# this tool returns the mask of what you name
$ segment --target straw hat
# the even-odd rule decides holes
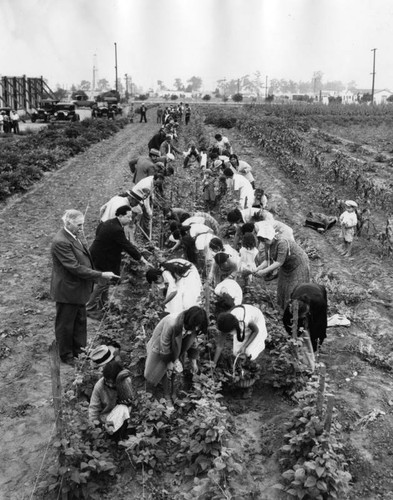
[[[93,350],[90,355],[90,359],[94,362],[97,367],[99,367],[103,366],[113,359],[116,348],[112,346],[102,345],[100,345]]]

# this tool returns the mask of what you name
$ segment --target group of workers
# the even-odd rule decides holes
[[[64,217],[64,228],[58,233],[52,245],[53,268],[52,295],[57,302],[56,336],[62,361],[71,365],[86,345],[86,316],[101,321],[108,307],[110,283],[120,278],[122,251],[145,267],[147,281],[162,300],[164,308],[163,316],[152,332],[147,348],[144,376],[151,388],[161,385],[168,404],[172,408],[176,401],[173,380],[186,368],[192,373],[198,373],[198,336],[206,334],[210,319],[202,305],[203,281],[207,279],[214,290],[215,336],[216,347],[211,360],[212,366],[219,364],[226,346],[234,357],[242,355],[255,362],[264,349],[268,334],[263,311],[259,305],[243,303],[243,288],[262,277],[277,279],[277,307],[287,330],[291,331],[292,303],[296,299],[299,333],[308,329],[315,352],[326,338],[327,316],[327,300],[325,288],[311,281],[309,260],[306,253],[295,240],[292,229],[269,212],[269,200],[261,189],[257,197],[251,165],[237,157],[230,140],[218,133],[208,151],[199,151],[194,142],[192,154],[173,148],[169,151],[161,147],[165,141],[170,146],[177,138],[177,127],[168,122],[169,128],[158,131],[149,143],[149,155],[131,159],[132,187],[124,193],[113,197],[101,209],[99,226],[89,252],[82,241],[84,216],[78,211],[67,211]],[[101,344],[90,355],[96,366],[103,369],[102,376],[94,388],[89,409],[90,421],[102,421],[110,432],[123,433],[131,410],[128,402],[134,398],[131,373],[123,368],[117,347]],[[233,205],[227,214],[227,221],[232,228],[230,240],[222,230],[222,221],[218,221],[208,211],[189,213],[181,207],[169,206],[165,197],[165,187],[174,173],[173,163],[174,153],[188,159],[186,166],[194,169],[204,178],[219,179],[225,186],[225,194]],[[143,240],[152,241],[153,210],[159,205],[163,212],[167,229],[168,259],[153,264],[153,255],[136,247],[135,230],[139,230]],[[83,288],[77,303],[73,302],[76,291]],[[212,185],[213,194],[218,195],[217,185]],[[159,145],[158,133],[163,140]]]

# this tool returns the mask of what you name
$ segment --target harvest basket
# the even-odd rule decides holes
[[[236,357],[233,364],[232,377],[234,385],[239,388],[248,388],[254,385],[257,379],[256,374],[251,372],[247,367],[241,365],[247,360],[247,356],[243,353],[239,353]]]

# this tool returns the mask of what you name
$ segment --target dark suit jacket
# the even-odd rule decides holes
[[[118,275],[120,274],[121,256],[122,251],[128,253],[131,257],[137,261],[141,259],[141,255],[137,248],[126,238],[123,227],[117,217],[98,224],[96,233],[96,237],[90,248],[90,250],[95,267],[102,271],[111,271]]]
[[[86,304],[92,291],[94,281],[96,281],[101,277],[102,273],[93,269],[93,263],[89,251],[66,231],[62,228],[54,237],[51,247],[51,252],[53,263],[51,285],[51,297],[57,302],[75,304]]]

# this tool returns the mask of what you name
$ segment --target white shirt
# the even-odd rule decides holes
[[[212,234],[213,230],[207,226],[201,223],[195,223],[190,225],[190,236],[194,238],[201,234],[206,233]]]
[[[254,306],[250,305],[244,305],[232,309],[230,313],[238,319],[241,329],[245,328],[245,337],[243,343],[237,340],[236,331],[233,332],[233,354],[236,356],[246,340],[247,341],[251,334],[251,331],[248,325],[253,322],[258,328],[258,334],[246,350],[246,354],[250,356],[252,360],[255,360],[258,356],[265,348],[265,343],[267,336],[266,324],[264,316],[261,310]]]
[[[250,183],[254,181],[255,180],[251,172],[252,171],[252,167],[246,162],[242,160],[239,160],[238,173],[244,176]]]
[[[225,293],[229,295],[234,301],[235,305],[240,305],[243,300],[243,294],[242,289],[238,283],[234,279],[226,278],[217,285],[214,290],[214,293],[219,296]]]
[[[176,291],[177,293],[174,298],[165,305],[165,311],[171,314],[178,314],[183,311],[188,309],[193,306],[199,306],[201,302],[201,296],[203,291],[201,279],[196,267],[192,263],[189,272],[182,278],[176,280],[169,271],[164,271],[162,275],[165,282],[168,283],[167,296]],[[168,262],[179,262],[185,264],[191,264],[187,260],[179,258],[168,260]]]
[[[115,217],[115,214],[118,208],[125,205],[130,206],[129,201],[127,197],[118,196],[114,196],[104,205],[100,209],[100,221],[104,222]]]
[[[254,202],[254,190],[250,182],[246,178],[239,174],[233,174],[233,182],[232,186],[234,191],[239,191],[239,202],[241,209],[244,209],[252,206]]]

